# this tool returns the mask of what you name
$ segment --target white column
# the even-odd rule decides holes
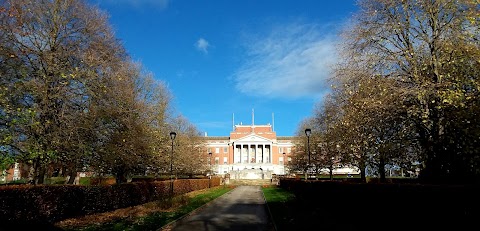
[[[264,143],[262,153],[262,163],[267,163],[265,162],[266,160],[265,156],[266,154],[266,146]]]
[[[241,158],[242,154],[242,144],[239,144],[239,160],[238,160],[241,164],[241,160],[242,156]]]
[[[270,155],[272,147],[271,145],[268,145],[268,150],[266,154],[267,158],[266,163],[271,163],[271,160],[270,157],[271,159]]]
[[[251,144],[253,145],[252,148],[252,155],[251,160],[253,158],[255,160],[254,163],[256,163],[256,156],[257,149],[256,148],[256,144]]]
[[[259,162],[258,161],[258,144],[255,144],[255,163]]]
[[[256,154],[255,145],[251,144],[250,151],[251,149],[250,157],[250,161],[249,162],[251,163],[252,158],[255,158],[255,152]]]
[[[245,144],[242,144],[242,162],[240,163],[244,163],[245,162],[245,158],[248,158],[248,150],[244,148]]]
[[[251,144],[247,144],[246,151],[246,163],[249,163],[249,158],[250,154],[249,145]]]
[[[242,163],[243,155],[243,144],[240,144],[240,156],[239,163]]]
[[[257,157],[256,162],[259,163],[263,162],[262,157],[262,152],[259,150],[256,155]],[[258,150],[260,146],[261,145],[257,145]]]
[[[233,162],[231,163],[235,164],[238,160],[239,156],[238,158],[238,152],[237,145],[238,144],[234,143],[234,153]]]
[[[257,145],[256,157],[256,161],[254,162],[258,163],[259,163],[259,162],[261,159],[261,152],[259,150],[260,145]]]
[[[273,149],[273,145],[270,145],[269,154],[269,163],[273,163],[272,159],[273,155],[272,157],[273,152],[272,149]]]
[[[264,143],[262,153],[262,162],[265,163],[267,162],[265,162],[266,160],[265,156],[266,158],[265,154],[266,155],[265,149],[266,151],[266,146]]]

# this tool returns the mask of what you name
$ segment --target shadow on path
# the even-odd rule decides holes
[[[268,214],[263,194],[260,186],[239,186],[230,192],[206,205],[200,209],[166,227],[162,230],[186,231],[195,230],[215,231],[224,230],[251,230],[266,231],[274,230]]]

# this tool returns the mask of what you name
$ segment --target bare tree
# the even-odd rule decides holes
[[[467,143],[479,142],[469,133],[478,134],[478,120],[468,116],[478,110],[479,39],[478,2],[469,0],[455,1],[448,0],[434,1],[407,0],[403,1],[379,0],[365,0],[359,2],[360,12],[353,20],[350,28],[346,30],[343,51],[347,72],[338,71],[336,77],[341,79],[347,93],[358,87],[361,79],[371,79],[376,82],[381,81],[393,87],[389,89],[395,97],[389,102],[396,107],[386,108],[385,115],[397,115],[395,119],[389,121],[390,125],[382,128],[382,134],[372,134],[374,146],[382,150],[379,160],[381,166],[383,157],[397,148],[396,144],[377,140],[387,140],[388,136],[411,133],[418,134],[417,141],[421,148],[419,158],[423,164],[422,176],[430,180],[454,178],[461,176],[471,176],[478,171],[479,162],[472,156],[479,155]],[[459,120],[463,122],[453,124],[448,121]],[[365,99],[376,99],[372,96],[364,95]],[[361,135],[370,134],[359,130]],[[369,89],[365,88],[361,91],[368,93]],[[371,105],[376,102],[363,102]],[[380,100],[387,99],[381,95]],[[412,131],[405,133],[405,129]]]

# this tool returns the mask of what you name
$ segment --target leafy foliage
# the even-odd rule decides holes
[[[151,174],[159,171],[167,172],[169,132],[182,126],[175,123],[187,124],[186,119],[179,120],[175,119],[169,104],[171,97],[163,82],[157,81],[138,64],[131,60],[120,43],[114,36],[108,23],[106,14],[80,0],[55,1],[33,0],[7,0],[0,3],[0,90],[0,169],[7,169],[15,162],[21,162],[30,165],[29,179],[31,183],[43,183],[44,176],[56,174],[70,175],[68,183],[72,184],[78,171],[93,171],[100,175],[114,175],[117,183],[126,182],[128,177],[134,174]],[[195,128],[191,124],[188,129],[177,131],[192,140],[195,136]],[[191,172],[199,166],[185,164],[184,169]]]
[[[452,181],[478,179],[480,166],[478,145],[480,141],[479,104],[480,81],[479,77],[480,65],[479,21],[478,1],[465,0],[459,1],[427,1],[407,0],[403,1],[381,0],[363,0],[358,2],[360,10],[351,21],[351,25],[343,33],[343,40],[339,47],[341,58],[332,75],[332,93],[323,106],[319,105],[307,125],[313,128],[320,142],[326,144],[333,142],[339,145],[339,159],[342,164],[357,166],[362,172],[362,178],[365,179],[365,167],[371,166],[377,169],[382,179],[385,179],[385,165],[398,166],[412,172],[419,166],[421,170],[420,178],[430,181]],[[338,150],[330,150],[322,156],[333,155]]]

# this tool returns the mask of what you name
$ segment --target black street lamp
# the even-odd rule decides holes
[[[174,141],[176,137],[176,133],[172,131],[171,133],[170,131],[170,136],[172,143],[171,148],[172,148],[171,152],[170,161],[170,192],[172,197],[173,195],[173,159],[174,145]]]
[[[307,137],[307,146],[308,158],[307,173],[308,171],[308,170],[310,166],[310,151],[309,138],[311,134],[311,129],[307,128],[306,130],[305,128],[305,133]],[[307,174],[306,172],[305,175],[305,180],[307,180]]]
[[[286,175],[285,164],[286,160],[285,155],[287,153],[283,152],[283,175],[285,176]]]

